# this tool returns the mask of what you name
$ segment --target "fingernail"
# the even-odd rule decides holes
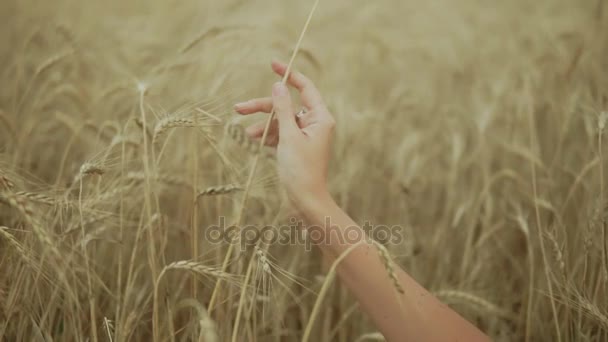
[[[281,83],[283,82],[278,82],[274,84],[272,90],[274,96],[283,96],[287,94],[287,89],[284,84]]]
[[[245,102],[242,102],[234,104],[234,109],[236,109],[237,110],[242,108],[245,104]]]

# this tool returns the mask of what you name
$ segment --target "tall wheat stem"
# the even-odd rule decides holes
[[[534,163],[531,159],[530,163],[531,165],[533,192],[534,206],[536,222],[536,230],[538,235],[541,251],[544,270],[549,292],[550,301],[557,337],[557,341],[561,342],[561,334],[553,290],[553,286],[549,267],[547,263],[546,252],[543,235],[541,231],[542,227],[540,212],[537,199],[538,199],[536,168]],[[532,150],[535,151],[536,141],[534,137],[535,126],[532,107],[528,111],[530,143]]]
[[[82,237],[82,252],[85,260],[85,264],[87,276],[87,280],[88,298],[90,314],[91,324],[91,330],[92,338],[93,342],[98,342],[97,329],[95,307],[95,299],[92,292],[91,272],[88,254],[86,249],[84,224],[83,211],[82,201],[83,183],[82,177],[80,177],[79,198],[78,196],[79,206],[79,212],[80,222]]]
[[[275,115],[274,108],[268,117],[262,137],[260,141],[260,148],[256,154],[249,174],[244,192],[242,196],[241,204],[236,223],[237,228],[241,225],[247,203],[249,193],[259,160],[260,153],[265,145],[270,125]],[[285,73],[282,79],[282,83],[286,85],[286,83],[291,71],[292,65],[299,50],[305,34],[315,12],[320,0],[315,0],[312,8],[305,23],[290,59]],[[214,308],[220,290],[221,279],[218,279],[214,288],[209,305],[208,310],[210,314]],[[229,261],[232,255],[235,243],[232,241],[229,246],[222,265],[222,271],[225,272]],[[243,286],[247,286],[247,284],[243,284]],[[244,301],[242,297],[240,301]]]

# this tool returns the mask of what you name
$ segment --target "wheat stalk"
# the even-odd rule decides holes
[[[236,221],[236,226],[240,227],[242,222],[249,195],[259,160],[260,153],[257,153],[254,157],[253,162],[242,197],[240,208]],[[290,75],[292,66],[312,18],[319,3],[319,0],[315,0],[294,49],[281,83],[286,84],[287,80]],[[260,151],[264,145],[265,145],[270,125],[274,117],[274,109],[268,117],[262,137],[259,145]],[[214,288],[209,305],[209,312],[213,310],[221,283],[219,278]],[[225,271],[231,258],[234,245],[232,242],[229,246],[222,265],[222,270]],[[244,302],[244,298],[241,298],[239,306],[242,306]],[[238,327],[238,320],[234,325]],[[248,285],[246,282],[244,286]]]
[[[367,333],[360,336],[354,341],[356,342],[360,342],[368,340],[381,341],[385,341],[385,339],[383,335],[381,333],[377,332],[372,332],[374,333]]]
[[[157,278],[154,284],[153,307],[154,305],[153,312],[158,312],[159,285],[164,275],[171,270],[184,270],[196,273],[197,274],[208,277],[214,277],[218,279],[222,279],[234,281],[234,277],[220,269],[208,266],[196,261],[183,260],[174,262],[165,266]],[[158,331],[155,335],[158,336]]]
[[[144,127],[144,125],[142,120],[140,117],[136,117],[134,120],[135,124],[141,129],[149,140],[151,140],[153,139],[153,135],[147,127]]]
[[[109,341],[109,342],[113,342],[114,329],[114,325],[113,322],[106,317],[104,317],[103,322],[103,326]]]
[[[241,125],[234,123],[230,123],[226,125],[226,130],[228,134],[238,145],[242,147],[246,150],[252,153],[256,153],[260,151],[260,145],[254,143],[251,139],[247,138],[247,137],[243,128]]]
[[[255,256],[257,257],[260,264],[264,273],[271,273],[271,269],[265,251],[257,246],[255,246]]]
[[[17,140],[17,135],[15,127],[12,121],[8,118],[6,113],[4,110],[0,109],[0,120],[4,125],[5,129],[11,136],[14,142],[15,141]]]
[[[303,336],[301,342],[308,342],[314,323],[316,319],[319,314],[321,303],[322,303],[335,276],[337,267],[342,261],[345,258],[353,251],[358,247],[366,241],[362,241],[358,243],[353,245],[352,245],[347,249],[339,256],[335,260],[332,264],[330,269],[326,276],[320,291],[318,295],[310,315],[309,320],[305,328]]]
[[[39,65],[35,72],[33,79],[34,77],[34,79],[45,71],[47,70],[64,58],[68,57],[74,53],[74,50],[70,49],[71,50],[68,50],[53,56],[44,61],[41,65]]]
[[[88,201],[95,202],[102,202],[107,200],[112,199],[121,194],[132,188],[132,186],[130,185],[122,185],[124,186],[119,186],[111,188],[111,189],[96,196],[92,198],[88,199]]]
[[[553,286],[551,278],[545,250],[544,240],[542,232],[542,224],[539,206],[536,200],[539,198],[538,191],[536,169],[536,165],[532,159],[529,159],[532,176],[532,188],[534,203],[534,209],[536,221],[536,229],[540,244],[544,272],[549,292],[551,308],[558,342],[561,342],[561,331],[559,325],[558,315],[553,292]],[[534,138],[535,126],[535,122],[533,116],[534,110],[528,110],[528,124],[530,144],[531,149],[534,151],[537,143]]]
[[[36,269],[38,269],[36,265],[23,245],[9,232],[9,228],[4,226],[0,226],[0,235],[4,236],[4,237],[9,243],[27,263],[31,265]]]
[[[199,337],[199,341],[210,342],[214,342],[219,341],[217,330],[217,326],[214,320],[209,316],[208,312],[204,306],[199,302],[192,298],[188,298],[181,301],[177,304],[178,309],[184,307],[193,307],[197,312],[199,320],[200,332]]]
[[[0,169],[0,185],[1,187],[0,190],[2,190],[1,188],[4,188],[4,190],[9,190],[14,188],[15,186],[15,185]]]
[[[181,178],[167,174],[161,174],[155,175],[151,174],[150,177],[152,179],[169,185],[181,187],[192,188],[192,185],[187,181]],[[146,181],[146,173],[137,171],[139,172],[127,172],[126,178],[130,180],[142,181]]]

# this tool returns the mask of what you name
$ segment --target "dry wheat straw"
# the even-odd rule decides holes
[[[308,342],[315,320],[319,314],[321,304],[323,301],[325,296],[328,291],[331,284],[335,276],[337,267],[342,261],[345,258],[353,251],[358,247],[366,241],[362,241],[358,243],[351,246],[347,249],[339,256],[334,261],[325,278],[324,282],[318,295],[312,310],[301,341],[304,342]]]
[[[603,208],[605,206],[604,197],[604,168],[602,148],[602,138],[603,134],[608,118],[608,112],[601,112],[598,119],[598,149],[599,167],[600,199],[600,204]],[[602,226],[601,237],[602,262],[603,278],[604,282],[608,282],[608,252],[607,247],[608,241],[607,224],[603,222]],[[598,277],[598,281],[602,277]]]
[[[174,262],[165,266],[161,274],[162,275],[170,270],[188,270],[204,276],[215,278],[234,280],[234,276],[222,271],[220,269],[208,266],[196,261],[183,260],[181,261]],[[161,277],[159,274],[159,280]]]
[[[137,148],[140,147],[140,140],[133,136],[129,136],[117,135],[112,138],[112,140],[110,144],[110,148],[115,146],[124,144],[125,145],[130,145]]]
[[[562,278],[565,282],[565,264],[564,257],[562,252],[562,248],[560,246],[554,233],[550,231],[549,230],[546,234],[549,240],[552,244],[553,250],[555,257],[556,262]]]
[[[73,54],[74,50],[70,49],[70,50],[65,51],[51,57],[46,60],[40,65],[39,65],[34,74],[33,79],[35,79],[41,74],[45,71],[49,69],[54,65],[63,59]]]
[[[266,142],[270,126],[275,113],[273,109],[268,117],[262,137],[260,140],[259,149],[258,153],[254,156],[254,160],[248,177],[239,212],[236,222],[239,228],[244,218],[245,209],[247,205],[248,196],[251,188],[256,171],[260,155],[259,151],[261,151]],[[306,32],[320,0],[316,0],[309,14],[293,52],[282,80],[282,84],[285,85],[290,75],[292,66],[300,47]],[[245,301],[245,296],[241,295],[239,302],[234,326],[232,334],[232,341],[236,342],[239,330],[240,317]],[[249,262],[247,274],[244,283],[243,288],[247,288],[250,277],[254,257]],[[226,267],[234,244],[230,244],[223,264],[223,268]],[[212,301],[215,299],[216,291],[220,283],[219,279],[212,295]]]
[[[588,299],[584,297],[579,295],[575,303],[578,306],[583,309],[587,316],[600,323],[604,330],[608,330],[608,313],[602,311],[597,305],[593,303]]]
[[[134,120],[134,121],[138,127],[143,131],[141,132],[145,132],[146,137],[150,140],[154,139],[153,138],[153,135],[147,127],[146,128],[144,127],[142,119],[140,117],[136,117]]]
[[[257,258],[261,266],[264,273],[271,273],[271,269],[265,251],[257,246],[255,246],[255,255]]]
[[[198,125],[193,119],[177,118],[168,117],[160,120],[155,126],[153,132],[153,136],[152,140],[154,144],[157,142],[159,137],[163,135],[166,131],[172,128],[183,127],[195,127]]]
[[[57,203],[57,199],[54,198],[46,195],[45,194],[29,192],[24,191],[20,191],[15,193],[17,196],[21,196],[26,198],[34,202],[35,202],[51,206],[55,205]]]
[[[89,308],[89,313],[91,328],[91,335],[93,342],[97,342],[98,340],[96,313],[95,297],[92,290],[92,271],[88,251],[85,244],[81,242],[81,252],[84,257],[87,280],[87,293]],[[78,209],[79,219],[82,239],[84,240],[86,236],[85,231],[83,211],[83,183],[82,176],[88,173],[83,172],[83,168],[81,166],[81,173],[79,178]],[[91,167],[93,174],[99,173],[94,167]],[[86,167],[84,171],[89,171]]]
[[[221,185],[209,187],[204,189],[197,194],[197,198],[199,197],[219,195],[223,195],[232,193],[244,190],[240,186],[233,184],[228,184],[226,185]]]
[[[545,250],[544,239],[542,231],[543,228],[541,219],[539,206],[536,200],[539,198],[538,193],[536,169],[537,165],[534,161],[537,158],[533,157],[529,158],[532,177],[532,185],[534,204],[534,208],[536,223],[536,229],[539,240],[545,277],[549,291],[550,301],[556,334],[558,342],[561,342],[561,331],[559,325],[558,315],[553,292],[553,286]],[[537,141],[534,134],[536,130],[533,114],[534,112],[531,108],[527,108],[528,118],[529,140],[531,151],[537,151]],[[529,97],[530,91],[528,88],[526,99],[527,99],[527,107],[530,107],[533,102]]]
[[[371,240],[378,250],[380,258],[382,260],[389,277],[392,281],[395,288],[400,294],[404,294],[404,291],[395,273],[392,259],[386,247],[375,241]]]
[[[82,164],[82,165],[79,172],[79,179],[87,175],[95,175],[99,176],[103,175],[106,171],[102,166],[97,163],[93,162],[86,162]]]
[[[158,139],[167,131],[172,128],[189,127],[197,127],[206,128],[210,126],[198,119],[192,119],[188,118],[176,117],[169,116],[162,119],[158,121],[154,128],[152,136],[152,143],[154,144],[158,143]]]
[[[113,342],[114,329],[114,325],[113,322],[106,317],[104,317],[103,322],[103,326],[106,334],[108,338],[109,342]]]
[[[131,311],[127,316],[123,325],[121,325],[121,329],[119,333],[120,338],[117,340],[124,341],[130,341],[131,339],[130,337],[133,332],[137,318],[137,315],[135,311]]]
[[[223,121],[218,117],[201,108],[195,108],[196,111],[210,118],[217,123],[221,123]]]
[[[171,270],[186,270],[204,276],[212,278],[228,280],[229,281],[235,282],[235,277],[225,272],[220,269],[208,266],[196,261],[182,260],[166,265],[160,273],[155,282],[153,302],[153,312],[158,312],[159,308],[158,304],[159,290],[159,285],[164,275]],[[158,328],[158,318],[156,318],[155,324]],[[157,336],[160,332],[156,332]]]
[[[7,113],[4,110],[0,109],[0,120],[4,125],[5,129],[10,135],[13,141],[16,142],[17,140],[17,132],[14,125],[11,120],[7,117]]]
[[[74,53],[74,49],[72,49],[65,51],[50,57],[37,67],[22,96],[16,108],[20,109],[27,98],[34,84],[36,84],[37,78],[46,71],[63,59],[69,56]]]
[[[112,217],[114,214],[110,212],[96,214],[88,213],[92,216],[81,221],[77,220],[69,224],[67,229],[62,234],[65,235],[73,232],[80,229],[82,224],[86,227]]]
[[[147,178],[145,173],[140,171],[134,171],[132,172],[128,172],[126,176],[128,180],[144,181],[148,178],[168,185],[188,188],[192,188],[192,184],[185,180],[181,178],[167,174],[162,174],[156,175],[150,174]]]
[[[260,151],[260,145],[254,143],[251,139],[247,138],[246,134],[242,126],[238,124],[234,123],[229,123],[227,126],[227,133],[236,143],[247,151],[252,153],[256,153]]]
[[[379,341],[385,341],[385,340],[384,336],[380,333],[378,332],[374,332],[372,333],[367,333],[360,336],[354,341],[356,342],[360,342],[368,340]]]
[[[35,234],[46,247],[53,253],[55,257],[59,258],[61,254],[57,248],[57,244],[55,244],[51,237],[42,226],[35,216],[33,210],[28,204],[26,198],[13,193],[3,192],[5,193],[0,193],[0,200],[3,200],[22,214],[25,220],[32,228]]]
[[[126,192],[126,191],[131,189],[133,187],[130,185],[122,185],[124,186],[119,186],[112,188],[111,189],[93,197],[86,200],[93,202],[101,202],[113,199],[118,196]]]
[[[37,267],[33,260],[29,254],[23,246],[13,235],[9,233],[9,228],[4,226],[0,226],[0,234],[5,237],[5,238],[9,243],[27,263],[37,269]]]
[[[0,170],[0,186],[1,186],[0,190],[2,190],[3,187],[4,189],[5,190],[9,190],[14,188],[15,186],[13,182]]]
[[[227,30],[232,29],[237,29],[240,27],[236,26],[231,27],[229,26],[223,27],[213,26],[199,35],[181,48],[179,52],[183,54],[187,52],[200,42],[207,38],[212,36],[216,36]]]
[[[503,318],[511,320],[516,319],[511,311],[504,309],[493,303],[483,298],[473,294],[457,290],[441,290],[433,293],[435,296],[448,304],[453,303],[465,303],[473,306],[479,309],[483,309],[487,313]]]
[[[192,298],[188,298],[181,301],[177,304],[177,308],[179,309],[183,307],[190,307],[195,308],[199,319],[200,333],[199,337],[199,341],[210,342],[215,342],[219,341],[219,337],[217,331],[217,326],[215,322],[209,315],[207,310],[201,303],[196,300]]]
[[[294,49],[281,82],[285,85],[289,76],[290,76],[292,66],[312,18],[319,3],[319,0],[315,0]],[[236,226],[240,227],[244,217],[244,213],[247,203],[249,192],[251,188],[259,160],[260,153],[257,153],[254,157],[243,195],[238,215],[236,221]],[[265,145],[270,125],[274,117],[274,109],[268,117],[262,137],[260,140],[260,150]],[[213,290],[209,306],[209,311],[211,312],[217,299],[219,289],[222,281],[218,279]],[[222,265],[222,270],[225,271],[232,254],[234,244],[230,243]],[[235,321],[235,328],[233,331],[233,341],[236,337],[234,333],[238,331],[239,320]],[[245,299],[241,298],[239,302],[239,311],[241,309]],[[245,282],[244,286],[248,286],[247,282]]]

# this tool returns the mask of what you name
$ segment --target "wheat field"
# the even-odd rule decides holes
[[[242,222],[257,226],[286,224],[296,216],[278,185],[273,156],[244,137],[242,126],[263,116],[244,119],[234,114],[232,104],[251,97],[267,96],[275,79],[268,65],[273,58],[288,61],[314,1],[246,0],[54,1],[5,0],[0,3],[0,301],[0,341],[300,341],[310,324],[312,341],[383,341],[346,289],[328,275],[319,253],[300,244],[282,245],[263,242],[228,253],[230,243],[208,242],[207,229],[222,218],[233,223],[239,214],[245,184],[256,154],[260,156]],[[423,285],[497,341],[602,341],[608,339],[607,185],[604,130],[608,119],[608,5],[602,0],[483,1],[479,0],[404,0],[354,1],[321,0],[292,66],[315,80],[337,122],[330,173],[330,188],[338,203],[358,222],[403,226],[408,233],[400,244],[384,244],[395,261]]]

